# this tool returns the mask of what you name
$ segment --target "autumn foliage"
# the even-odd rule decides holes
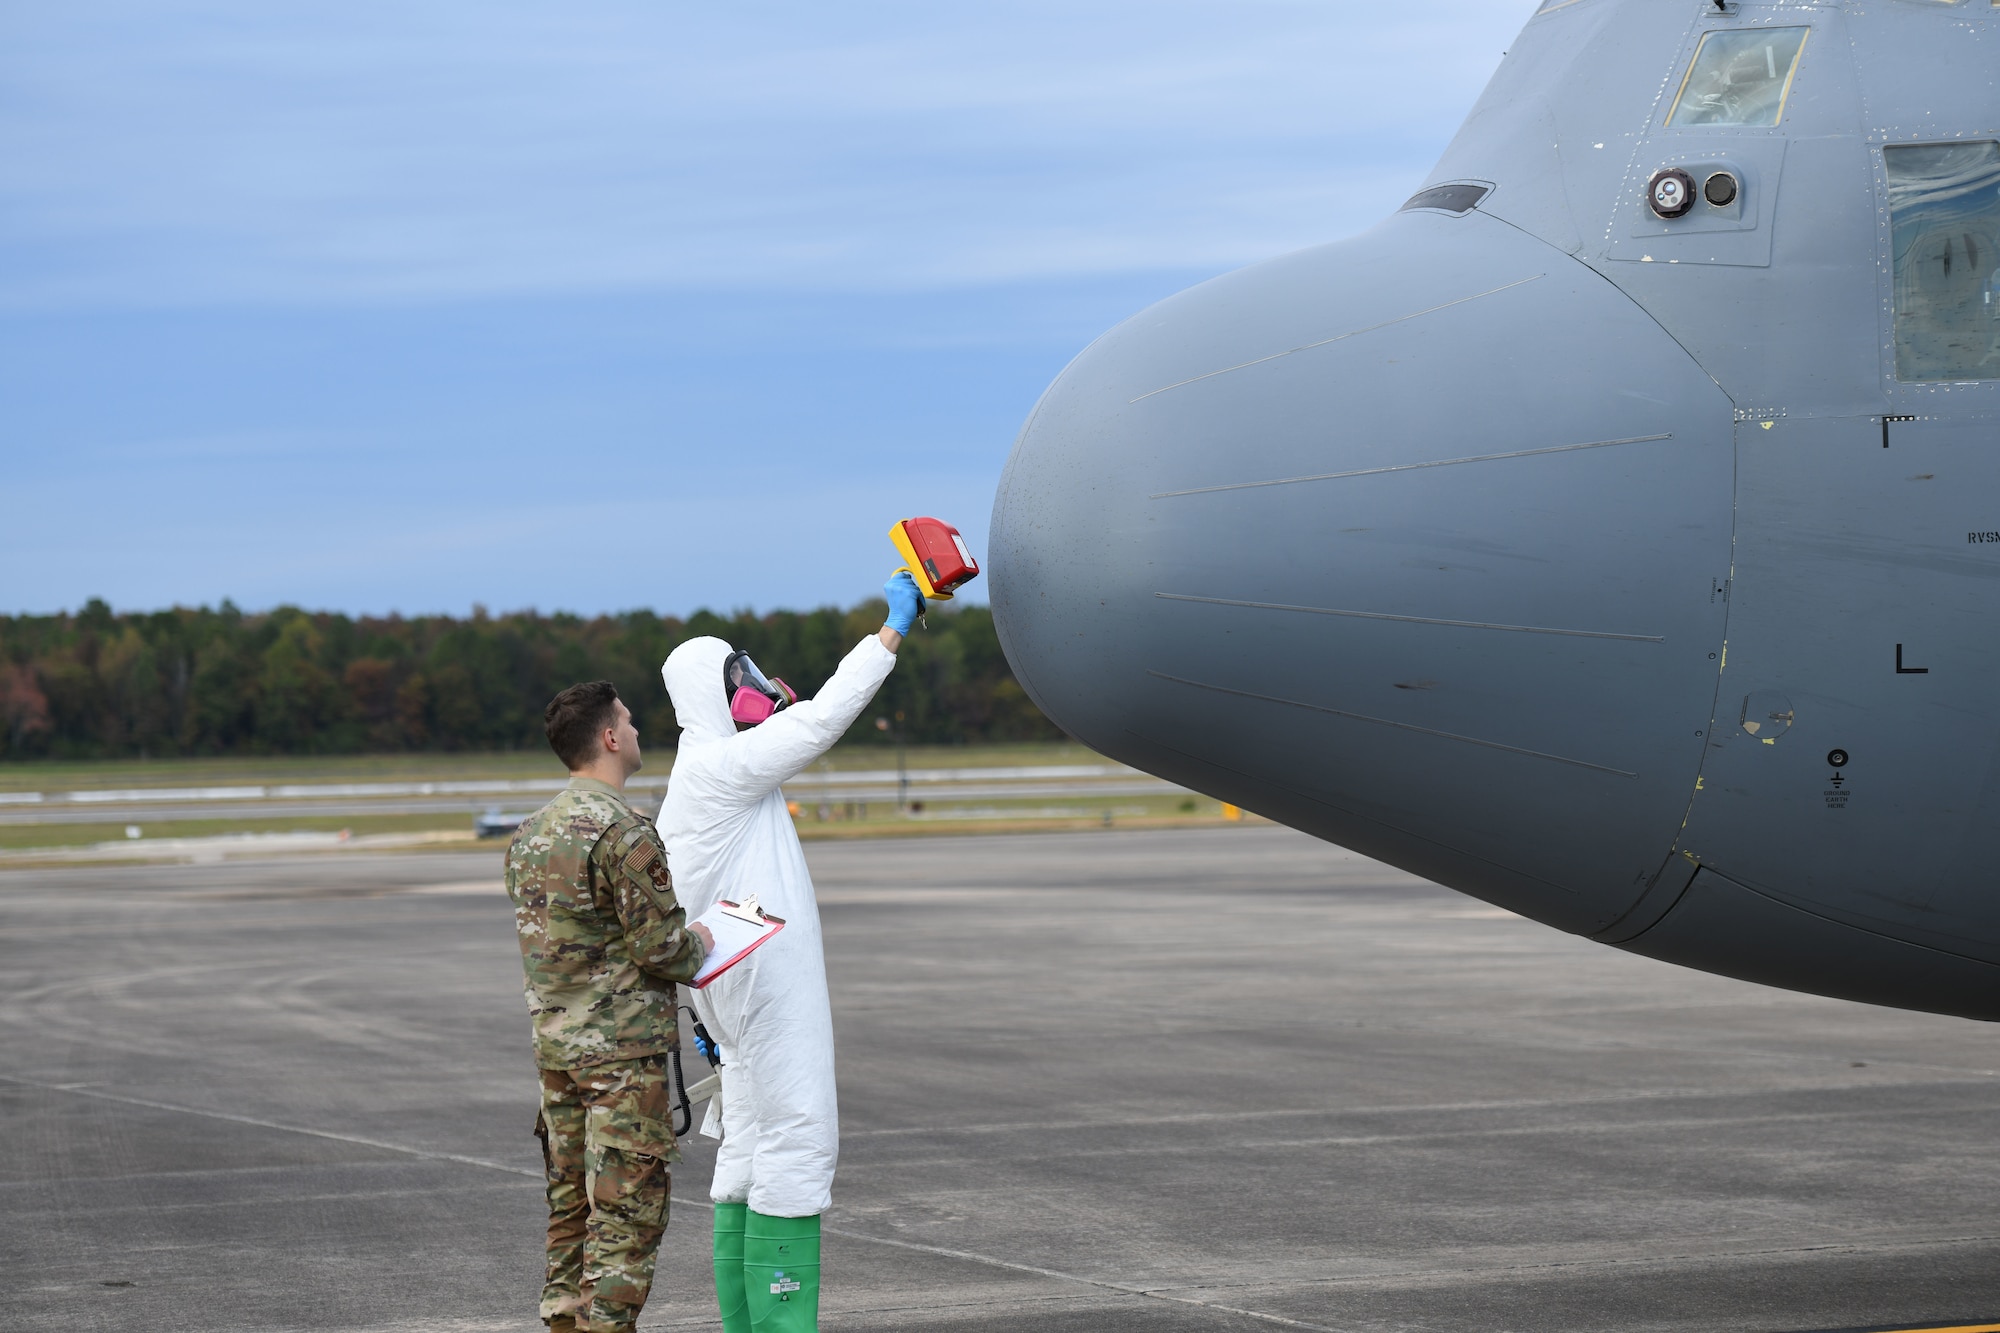
[[[725,638],[810,695],[845,651],[882,622],[883,605],[726,618],[704,611],[684,620],[638,611],[593,618],[528,611],[499,615],[354,617],[287,607],[250,615],[232,606],[117,614],[95,599],[77,614],[0,617],[0,758],[497,750],[541,747],[541,709],[556,691],[580,680],[610,678],[631,706],[649,743],[670,743],[677,729],[657,669],[674,645],[702,633]],[[850,740],[884,742],[873,718],[901,713],[907,740],[935,743],[1039,739],[1059,735],[1030,702],[1005,664],[987,608],[932,609],[927,629],[913,630],[896,671]]]

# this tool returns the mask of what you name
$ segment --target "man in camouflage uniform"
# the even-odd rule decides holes
[[[564,689],[545,710],[545,733],[572,774],[568,788],[521,825],[508,853],[505,882],[515,910],[542,1089],[536,1133],[543,1143],[549,1209],[547,1275],[539,1313],[554,1333],[622,1333],[633,1328],[650,1291],[658,1247],[668,1219],[671,1162],[680,1159],[672,1131],[665,1054],[677,1041],[675,983],[694,976],[712,942],[704,928],[685,924],[654,824],[625,803],[623,785],[641,764],[637,732],[612,683],[600,681]]]

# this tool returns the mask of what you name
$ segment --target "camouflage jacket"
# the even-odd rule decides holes
[[[573,778],[566,790],[521,825],[507,856],[505,881],[514,906],[538,1066],[545,1069],[572,1069],[662,1053],[677,1041],[675,983],[693,977],[705,955],[700,939],[685,929],[685,915],[674,894],[659,834],[650,820],[632,810],[616,788],[595,779]]]

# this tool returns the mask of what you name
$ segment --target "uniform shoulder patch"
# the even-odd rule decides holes
[[[632,873],[643,873],[660,858],[657,845],[649,839],[641,839],[623,859],[623,864]]]

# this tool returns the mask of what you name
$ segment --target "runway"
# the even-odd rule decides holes
[[[2000,1049],[1983,1025],[1782,993],[1681,970],[1568,937],[1280,828],[814,843],[839,1039],[844,1149],[826,1247],[825,1329],[1173,1333],[1189,1330],[1736,1333],[2000,1323]],[[0,873],[0,1288],[11,1328],[122,1330],[534,1330],[541,1224],[532,1076],[516,949],[495,851]],[[707,1141],[690,1137],[647,1329],[715,1329],[707,1264]]]

